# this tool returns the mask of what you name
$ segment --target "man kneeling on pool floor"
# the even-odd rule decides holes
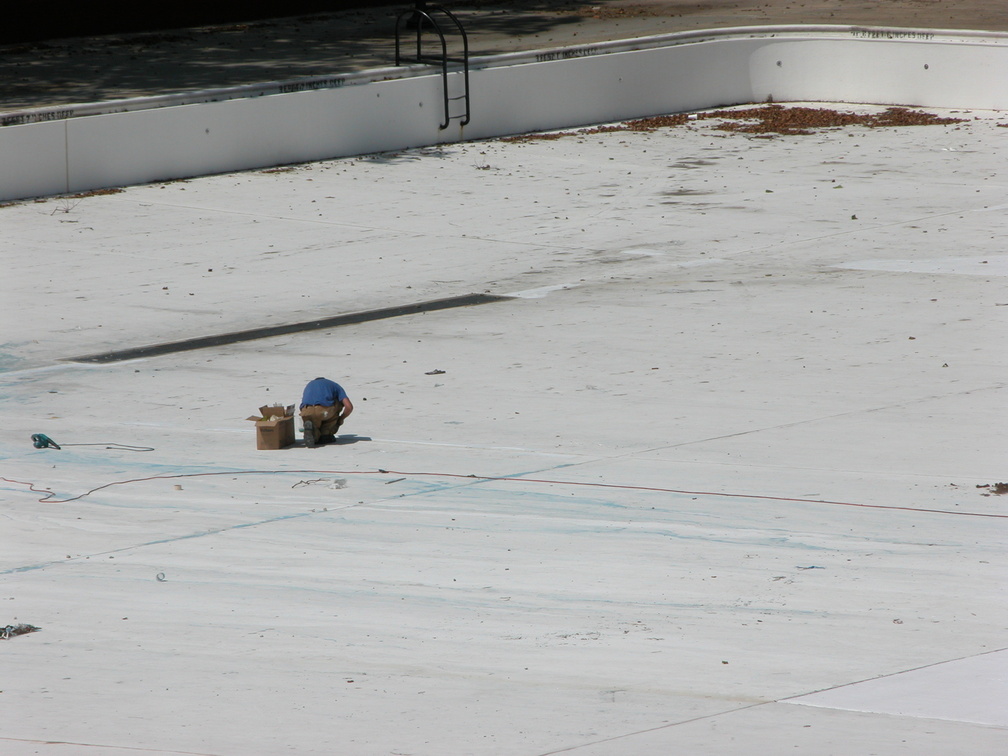
[[[354,409],[344,389],[337,383],[321,376],[309,382],[304,389],[300,409],[304,427],[304,442],[307,447],[312,448],[322,444],[335,442],[335,433]]]

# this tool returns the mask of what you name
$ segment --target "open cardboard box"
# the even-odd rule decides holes
[[[249,416],[248,420],[256,422],[256,450],[275,450],[284,448],[292,445],[295,439],[294,418],[294,405],[282,406],[263,406],[259,408],[259,415]]]

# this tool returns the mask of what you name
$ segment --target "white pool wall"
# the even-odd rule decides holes
[[[815,101],[994,110],[1008,109],[1008,34],[998,33],[827,26],[781,26],[682,33],[592,45],[473,58],[470,71],[471,121],[464,127],[456,117],[445,130],[441,76],[428,66],[386,68],[339,76],[4,114],[0,126],[0,201],[45,196],[499,136],[746,103]],[[461,93],[462,74],[449,73],[449,93]]]

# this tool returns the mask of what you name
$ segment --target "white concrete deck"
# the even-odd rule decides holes
[[[5,754],[174,753],[199,754],[1004,754],[1008,748],[1005,522],[1008,500],[976,487],[1005,480],[1008,157],[1004,113],[970,112],[962,125],[869,130],[857,127],[766,139],[714,131],[712,121],[648,133],[615,132],[525,143],[474,143],[128,189],[118,194],[0,206],[3,276],[0,624],[29,623],[42,629],[1,642],[0,752]],[[74,356],[479,292],[516,295],[501,302],[100,366],[64,361]],[[266,401],[297,402],[303,382],[322,373],[344,383],[357,407],[336,446],[257,453],[249,414]],[[36,450],[28,437],[41,431],[64,448]]]

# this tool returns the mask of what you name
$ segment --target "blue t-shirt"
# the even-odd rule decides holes
[[[305,387],[302,398],[301,407],[312,405],[333,406],[340,404],[348,396],[341,386],[333,381],[320,377],[309,382]]]

